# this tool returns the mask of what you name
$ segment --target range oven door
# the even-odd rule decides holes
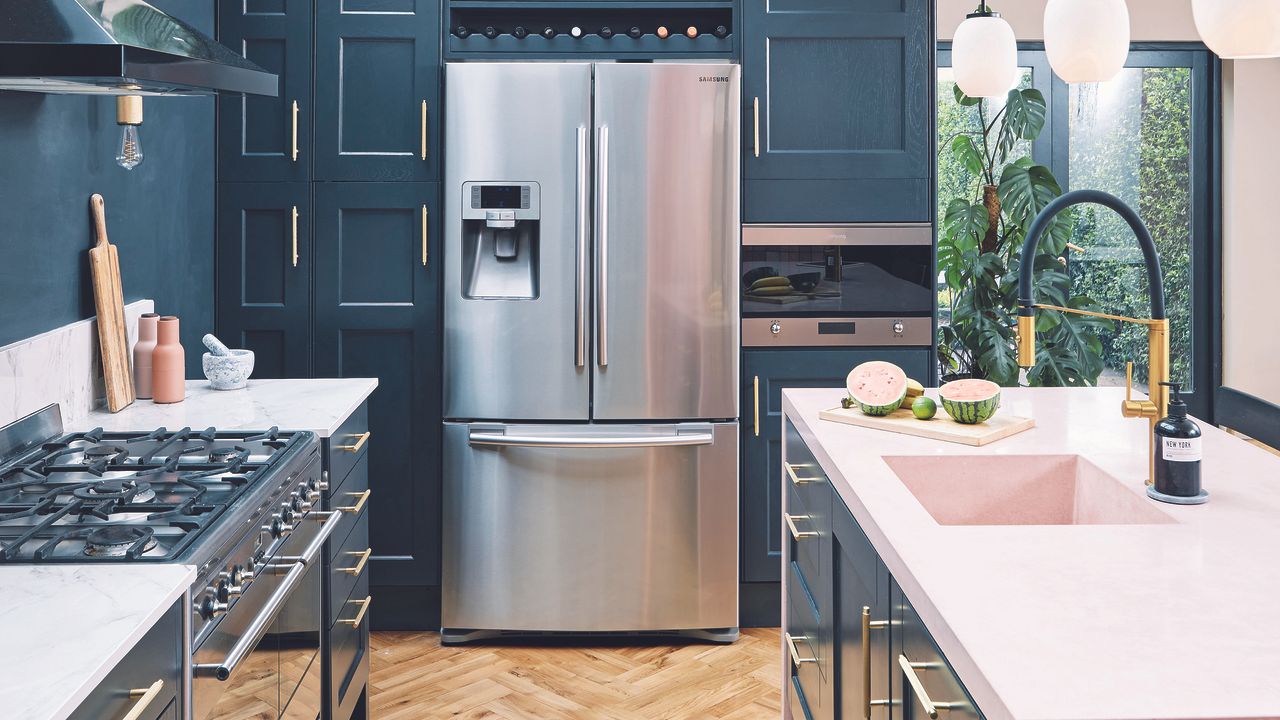
[[[444,533],[442,620],[446,642],[476,630],[610,632],[736,629],[738,604],[738,424],[733,422],[632,425],[511,425],[446,423],[444,431]]]
[[[872,317],[931,317],[935,305],[933,267],[933,228],[928,224],[881,225],[744,225],[741,270],[742,311],[744,318],[781,316]]]
[[[267,558],[250,585],[214,627],[203,637],[194,651],[192,692],[195,720],[274,720],[278,718],[315,718],[319,712],[321,693],[321,661],[319,656],[321,627],[321,556],[324,542],[342,522],[342,514],[311,513],[299,522],[290,536]]]

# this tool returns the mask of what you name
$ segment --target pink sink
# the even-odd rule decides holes
[[[1176,522],[1147,499],[1079,455],[1017,456],[970,455],[942,457],[918,456],[890,456],[882,458],[932,517],[941,525],[1047,525],[1158,524]]]

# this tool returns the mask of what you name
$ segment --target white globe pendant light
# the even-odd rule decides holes
[[[1016,37],[1010,25],[996,13],[991,11],[984,1],[974,13],[968,15],[955,32],[952,47],[952,66],[956,84],[964,94],[970,97],[1003,97],[1016,85],[1019,78]]]
[[[1193,0],[1192,4],[1195,23],[1200,35],[1207,46],[1222,58],[1231,59],[1251,59],[1280,57],[1280,0]]]
[[[1085,83],[1104,82],[1113,79],[1124,66],[1129,51],[1130,35],[1130,19],[1125,0],[1048,0],[1044,15],[1044,42],[1049,64],[1059,77],[1069,83]]]

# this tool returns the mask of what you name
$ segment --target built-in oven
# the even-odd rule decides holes
[[[297,719],[313,720],[320,714],[322,693],[322,559],[324,543],[345,522],[342,511],[324,512],[308,507],[302,512],[282,518],[278,512],[256,519],[253,528],[228,555],[243,559],[230,574],[222,572],[212,580],[209,593],[194,602],[195,610],[210,620],[195,640],[192,668],[192,703],[194,720]]]
[[[743,227],[741,261],[742,342],[746,346],[931,346],[936,301],[933,274],[933,225],[923,224],[844,225],[748,225]]]

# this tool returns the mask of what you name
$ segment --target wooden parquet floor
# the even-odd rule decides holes
[[[587,647],[544,645],[500,645],[442,648],[434,632],[373,632],[371,640],[370,717],[376,720],[430,720],[441,718],[504,720],[758,720],[780,718],[780,637],[778,629],[748,629],[734,645],[629,645],[599,644]]]

